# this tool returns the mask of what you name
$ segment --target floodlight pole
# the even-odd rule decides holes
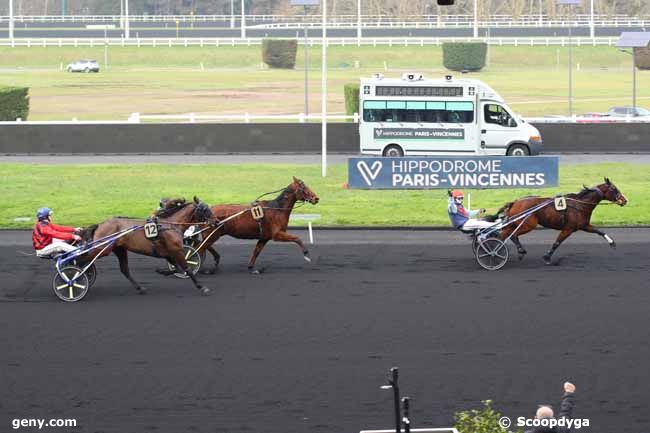
[[[245,14],[245,0],[241,0],[241,38],[244,39],[246,38],[246,33]]]
[[[401,433],[400,405],[400,394],[398,382],[398,368],[393,366],[390,370],[391,374],[391,378],[388,383],[392,386],[394,399],[395,423],[396,433]]]
[[[590,0],[590,37],[593,39],[595,36],[595,31],[594,12],[594,0]]]
[[[125,14],[124,23],[124,35],[125,39],[129,39],[130,37],[129,15],[129,3],[128,5],[129,0],[124,0],[124,16]]]
[[[327,27],[327,0],[323,0],[321,4],[322,6],[322,61],[321,94],[321,118],[322,150],[321,148],[322,156],[322,176],[326,178],[327,172]]]
[[[478,0],[474,0],[474,15],[473,34],[473,38],[478,38]]]
[[[362,27],[361,4],[361,0],[357,0],[357,46],[361,46],[362,31]]]
[[[9,0],[9,38],[13,46],[14,38],[14,25],[13,4],[13,0]]]
[[[308,38],[307,15],[307,5],[304,5],[304,22],[303,20],[304,28],[304,111],[306,116],[310,115],[309,114],[308,89]]]
[[[231,29],[235,27],[235,23],[234,6],[234,0],[230,0],[230,13],[231,17],[230,22],[230,27]]]

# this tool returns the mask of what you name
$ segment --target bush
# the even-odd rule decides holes
[[[503,416],[492,408],[490,399],[483,401],[484,406],[481,410],[474,409],[467,411],[463,411],[455,413],[455,418],[456,422],[454,426],[458,431],[460,433],[506,433],[508,430],[504,428],[499,424],[499,419]]]
[[[359,113],[359,97],[360,85],[357,83],[349,83],[344,85],[344,95],[345,103],[346,115],[352,115],[355,113]]]
[[[262,52],[263,62],[267,64],[270,68],[289,69],[293,69],[296,61],[297,45],[297,40],[293,39],[263,39]]]
[[[27,120],[29,109],[29,99],[28,94],[29,88],[15,87],[9,88],[0,88],[0,121],[15,121],[18,117],[22,120]]]
[[[465,70],[472,71],[478,71],[485,67],[487,50],[487,44],[482,42],[453,42],[449,43],[443,43],[443,64],[448,70],[459,71]]]
[[[634,56],[635,62],[638,68],[642,70],[650,70],[650,48],[634,48]]]

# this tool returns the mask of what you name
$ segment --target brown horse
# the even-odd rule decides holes
[[[573,233],[580,230],[591,233],[595,233],[606,239],[611,247],[615,248],[616,244],[607,234],[597,229],[590,224],[590,219],[593,211],[603,199],[622,206],[628,203],[627,199],[609,179],[605,178],[605,182],[593,188],[585,188],[578,193],[566,195],[566,210],[560,211],[556,210],[553,198],[545,197],[527,197],[508,203],[497,212],[497,216],[505,212],[506,218],[511,218],[545,202],[549,202],[549,204],[534,212],[522,222],[514,222],[505,226],[501,231],[500,238],[505,241],[509,237],[517,247],[519,258],[522,259],[526,252],[517,237],[533,230],[539,225],[561,231],[559,235],[549,251],[543,257],[546,264],[551,264],[551,257],[560,244]]]
[[[319,197],[300,180],[294,177],[292,183],[282,190],[277,198],[267,201],[257,201],[250,205],[218,205],[211,208],[213,215],[220,221],[233,217],[221,225],[219,229],[213,232],[208,231],[206,235],[206,242],[199,252],[207,249],[213,256],[216,266],[205,273],[214,273],[219,264],[220,256],[212,246],[221,236],[226,235],[241,239],[259,239],[248,262],[248,269],[253,273],[258,274],[264,271],[255,269],[255,262],[265,245],[271,240],[279,242],[293,242],[300,247],[306,261],[311,261],[308,251],[299,237],[288,233],[287,230],[289,218],[296,202],[308,202],[316,205],[319,201]],[[251,208],[258,205],[263,209],[263,217],[259,220],[254,220]]]
[[[131,275],[128,265],[128,251],[143,255],[164,258],[188,274],[197,289],[204,295],[210,294],[210,289],[200,285],[192,272],[187,272],[188,267],[183,250],[183,232],[188,224],[212,223],[214,219],[208,205],[194,197],[194,202],[186,203],[184,199],[169,200],[166,205],[154,214],[158,224],[158,236],[153,239],[146,238],[144,230],[140,229],[121,237],[101,253],[101,249],[91,251],[82,259],[89,260],[99,254],[106,256],[112,252],[117,256],[121,271],[139,293],[143,295],[147,291],[135,281]],[[82,234],[84,241],[96,240],[128,229],[134,226],[144,225],[145,221],[123,217],[114,217],[102,223],[87,228]]]

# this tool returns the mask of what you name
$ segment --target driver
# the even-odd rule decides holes
[[[45,257],[55,255],[55,254],[68,252],[76,249],[76,246],[71,245],[70,241],[80,241],[79,232],[83,229],[59,225],[55,225],[52,221],[52,217],[53,211],[49,208],[45,207],[37,210],[37,222],[34,227],[32,235],[33,246],[38,257]]]
[[[481,208],[480,210],[474,211],[466,210],[463,205],[464,193],[460,190],[455,190],[453,191],[448,191],[449,198],[448,203],[448,212],[450,220],[454,228],[461,230],[470,231],[489,227],[493,226],[493,222],[483,220],[474,218],[485,213],[485,209]]]

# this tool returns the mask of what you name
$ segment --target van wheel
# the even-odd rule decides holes
[[[528,147],[528,146],[520,144],[516,144],[509,147],[506,155],[509,156],[528,156],[530,155],[530,151]]]
[[[398,145],[394,144],[391,144],[385,148],[382,155],[385,157],[402,157],[404,156],[404,152],[402,148]]]

